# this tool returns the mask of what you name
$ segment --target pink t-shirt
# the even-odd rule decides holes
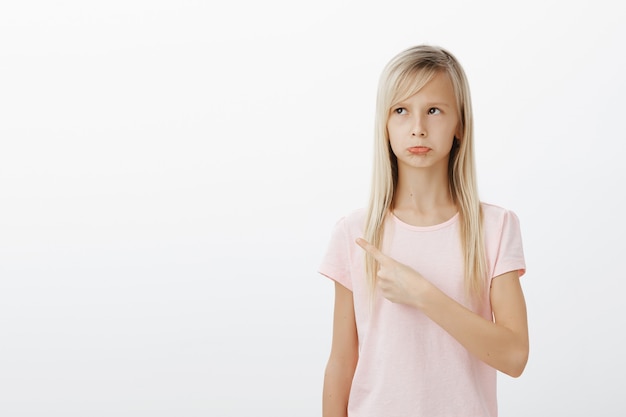
[[[378,294],[372,314],[369,307],[368,288],[364,272],[364,251],[355,243],[355,239],[363,236],[366,211],[362,208],[340,219],[335,226],[328,249],[319,268],[320,273],[338,282],[353,292],[354,305],[359,344],[359,358],[352,384],[348,407],[348,416],[354,417],[497,417],[496,370],[473,356],[444,330],[415,308],[390,302]],[[483,306],[472,306],[465,293],[458,214],[445,222],[434,226],[418,227],[407,224],[390,214],[386,222],[382,251],[398,261],[411,266],[448,295],[487,319],[493,319],[488,296]],[[514,213],[497,206],[483,203],[485,241],[489,276],[494,277],[516,269],[521,276],[525,271],[525,263],[518,219]]]

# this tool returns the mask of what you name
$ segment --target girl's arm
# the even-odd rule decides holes
[[[513,377],[517,377],[521,375],[527,363],[529,351],[529,343],[527,321],[526,306],[517,271],[512,271],[493,278],[491,289],[491,301],[495,322],[485,319],[466,308],[445,294],[433,285],[424,292],[423,296],[416,298],[414,305],[422,311],[461,343],[465,348],[487,364]]]
[[[340,284],[335,282],[335,298],[332,345],[329,359],[325,370],[323,392],[323,417],[346,417],[348,400],[352,381],[358,357],[358,344],[352,292]]]
[[[445,294],[413,269],[392,259],[364,240],[360,239],[356,242],[379,262],[378,284],[384,296],[392,302],[410,305],[419,309],[463,345],[467,350],[492,367],[513,377],[519,377],[526,366],[529,350],[529,344],[526,306],[517,271],[508,272],[492,279],[490,299],[495,321],[488,320],[473,312]]]

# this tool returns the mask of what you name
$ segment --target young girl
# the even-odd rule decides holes
[[[335,299],[332,347],[324,378],[323,417],[484,417],[497,416],[496,379],[497,370],[517,378],[525,369],[529,348],[526,309],[519,278],[526,271],[518,218],[512,211],[479,201],[474,169],[472,112],[469,87],[463,70],[454,55],[439,47],[421,45],[404,50],[387,64],[380,79],[376,110],[375,155],[370,202],[368,208],[354,211],[338,221],[319,272],[335,281]]]

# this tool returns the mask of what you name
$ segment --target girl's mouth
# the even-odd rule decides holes
[[[413,154],[419,155],[423,155],[429,152],[431,149],[427,147],[421,146],[415,146],[417,147],[412,147],[408,149],[409,152]]]

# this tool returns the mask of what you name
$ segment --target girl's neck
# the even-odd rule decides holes
[[[411,175],[402,175],[399,171],[397,186],[394,195],[392,210],[395,215],[404,222],[418,226],[427,226],[441,223],[449,219],[456,214],[457,208],[450,193],[447,173],[420,172],[418,176],[414,171]]]

